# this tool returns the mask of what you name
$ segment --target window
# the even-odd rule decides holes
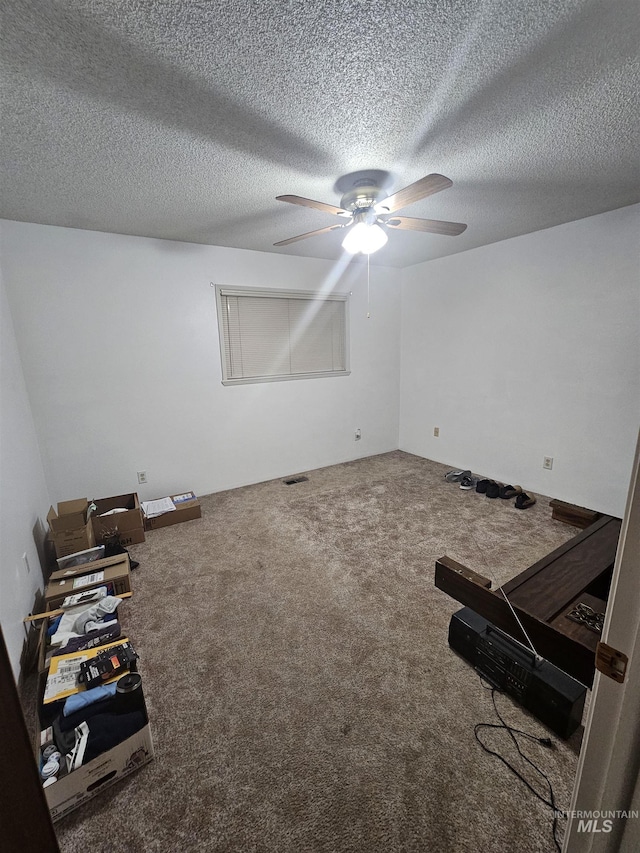
[[[233,289],[220,286],[216,288],[222,362],[223,385],[343,375],[349,375],[347,322],[348,312],[348,296],[344,294],[325,295],[317,293],[296,291]]]

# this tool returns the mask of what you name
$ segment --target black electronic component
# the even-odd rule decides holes
[[[137,655],[133,648],[127,641],[120,645],[108,648],[91,659],[82,663],[78,677],[78,682],[89,689],[110,680],[120,673],[130,670],[135,670],[136,666]]]
[[[575,679],[546,660],[538,660],[534,653],[466,606],[452,616],[449,628],[449,645],[474,667],[481,676],[497,688],[512,697],[559,736],[566,739],[574,732],[581,723],[587,688]]]

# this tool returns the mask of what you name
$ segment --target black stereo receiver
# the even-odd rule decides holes
[[[566,739],[574,732],[581,723],[587,688],[575,679],[546,660],[540,660],[528,648],[493,625],[466,606],[454,614],[449,625],[449,645],[474,667],[483,678],[497,688],[512,697],[559,736]]]

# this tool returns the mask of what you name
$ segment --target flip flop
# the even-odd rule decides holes
[[[490,481],[486,489],[486,497],[491,498],[498,498],[502,484],[494,481]]]
[[[480,479],[476,485],[476,492],[482,494],[486,493],[487,487],[492,481],[488,479]]]
[[[510,485],[504,485],[500,490],[499,496],[503,499],[509,499],[513,498],[522,493],[522,487],[518,485],[514,486]]]
[[[532,495],[523,492],[517,496],[515,503],[515,507],[519,509],[525,509],[535,504],[536,502],[536,497]]]
[[[446,481],[452,483],[456,483],[460,482],[465,477],[471,476],[471,470],[453,470],[444,475]]]

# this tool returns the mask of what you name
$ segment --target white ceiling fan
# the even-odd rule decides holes
[[[336,215],[349,221],[319,229],[277,242],[274,246],[285,246],[300,240],[339,229],[348,229],[342,244],[345,251],[354,254],[358,253],[369,254],[378,250],[387,242],[386,228],[427,232],[450,236],[460,235],[468,225],[460,223],[392,215],[397,211],[428,196],[452,186],[452,180],[442,175],[433,173],[388,196],[384,195],[385,191],[370,176],[355,181],[353,188],[343,195],[339,207],[329,204],[294,195],[277,196],[277,200],[312,208]]]

